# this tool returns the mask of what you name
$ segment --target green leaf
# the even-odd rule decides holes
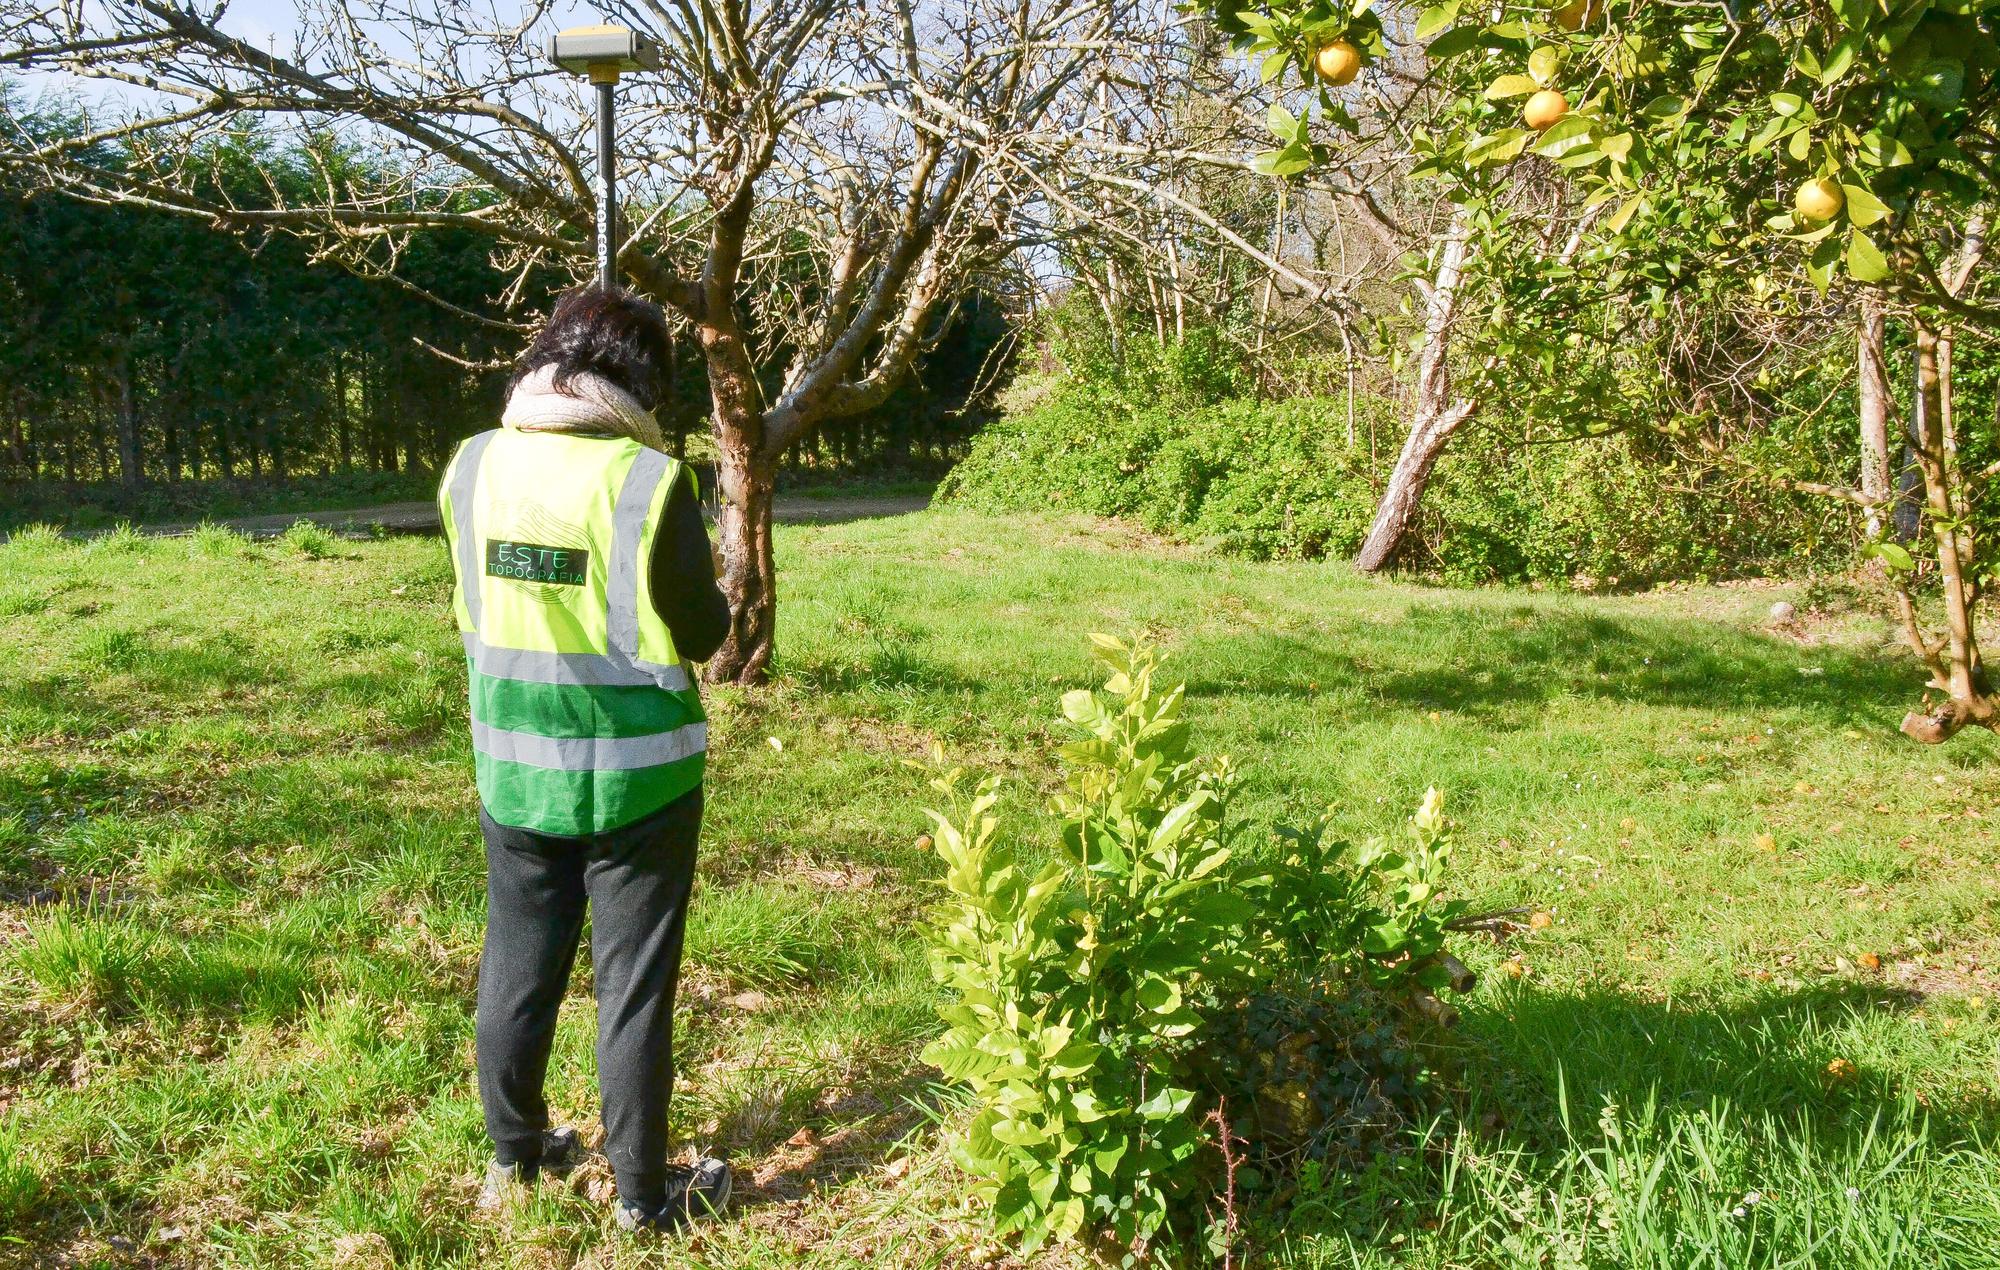
[[[1199,813],[1213,801],[1213,794],[1204,789],[1171,809],[1150,835],[1149,849],[1157,851],[1174,843],[1185,831]]]
[[[1419,18],[1414,31],[1414,38],[1420,41],[1427,40],[1450,25],[1456,19],[1460,6],[1454,2],[1425,9]]]
[[[1181,1115],[1191,1103],[1193,1095],[1191,1091],[1164,1086],[1134,1109],[1137,1114],[1148,1119],[1165,1119]]]
[[[1530,74],[1505,74],[1494,79],[1486,88],[1483,95],[1488,100],[1502,100],[1531,94],[1539,90],[1540,86]]]
[[[1915,568],[1915,562],[1910,552],[1899,544],[1888,541],[1877,541],[1867,544],[1863,549],[1862,554],[1867,557],[1879,558],[1890,569],[1907,573]]]
[[[1399,921],[1389,918],[1369,926],[1363,940],[1363,950],[1373,954],[1385,954],[1400,948],[1409,936],[1406,927]]]
[[[1875,129],[1862,135],[1857,146],[1856,153],[1862,161],[1876,167],[1893,167],[1912,163],[1912,155],[1906,146],[1898,139]]]
[[[1560,70],[1563,59],[1563,49],[1554,45],[1543,45],[1536,48],[1529,56],[1527,66],[1528,74],[1539,86],[1547,86],[1553,82]]]
[[[1307,170],[1313,166],[1314,160],[1310,149],[1295,144],[1279,150],[1260,153],[1253,162],[1254,169],[1266,175],[1282,178],[1291,176]]]
[[[1452,28],[1432,41],[1426,48],[1427,56],[1433,60],[1445,60],[1481,47],[1485,39],[1485,31],[1475,23]]]
[[[1665,121],[1682,115],[1688,109],[1688,104],[1682,97],[1671,95],[1662,95],[1654,98],[1643,106],[1640,113],[1650,119]]]
[[[1106,717],[1094,694],[1086,689],[1076,689],[1064,694],[1061,699],[1061,707],[1066,718],[1079,726],[1092,727],[1104,721]]]
[[[1768,119],[1755,135],[1746,143],[1746,152],[1752,155],[1758,154],[1767,148],[1791,126],[1785,119],[1774,115]]]
[[[1817,292],[1823,297],[1829,290],[1834,266],[1839,259],[1839,243],[1829,240],[1820,243],[1808,260],[1806,270],[1809,280]]]
[[[1865,186],[1842,183],[1841,188],[1845,196],[1845,210],[1850,223],[1858,227],[1870,226],[1886,218],[1891,210],[1883,203]]]
[[[1299,131],[1298,120],[1279,103],[1273,102],[1267,109],[1267,127],[1281,142],[1290,142],[1295,140]]]
[[[1859,282],[1876,282],[1885,279],[1889,274],[1888,262],[1880,249],[1865,232],[1857,228],[1850,232],[1845,258],[1848,275]]]
[[[922,1061],[942,1071],[947,1078],[957,1081],[969,1081],[997,1066],[998,1060],[976,1048],[967,1037],[967,1032],[954,1028],[951,1032],[927,1045],[921,1053]]]
[[[1260,83],[1268,84],[1277,79],[1291,62],[1292,56],[1289,50],[1281,49],[1270,54],[1263,60],[1260,70]]]
[[[999,1119],[991,1127],[991,1134],[994,1139],[1008,1145],[1029,1147],[1036,1146],[1048,1141],[1049,1136],[1046,1130],[1023,1121],[1008,1119]]]
[[[1635,195],[1624,202],[1606,222],[1606,228],[1613,234],[1621,233],[1645,202],[1644,197]]]
[[[1948,108],[1956,104],[1963,94],[1966,78],[1964,64],[1958,60],[1941,58],[1927,62],[1916,81],[1915,97],[1941,109]]]
[[[991,1160],[1000,1154],[1000,1145],[993,1137],[991,1131],[993,1124],[1000,1118],[997,1111],[987,1108],[977,1114],[968,1127],[963,1145],[967,1153],[979,1160]]]
[[[1180,1007],[1182,996],[1178,985],[1168,980],[1155,977],[1148,979],[1141,984],[1137,995],[1140,1005],[1155,1013],[1163,1014],[1172,1012]]]
[[[1511,160],[1523,151],[1533,134],[1525,129],[1506,129],[1494,134],[1477,138],[1466,147],[1465,158],[1467,164],[1474,169]]]
[[[1798,114],[1805,104],[1803,99],[1799,95],[1787,92],[1778,92],[1770,95],[1769,101],[1773,109],[1778,115],[1789,118]]]
[[[1560,159],[1591,147],[1593,121],[1586,117],[1572,114],[1566,116],[1542,133],[1533,148],[1536,153],[1551,159]]]
[[[1115,1176],[1120,1164],[1129,1148],[1129,1140],[1120,1138],[1092,1152],[1090,1158],[1097,1171],[1107,1177]]]

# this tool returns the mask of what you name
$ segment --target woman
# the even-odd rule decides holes
[[[567,1172],[580,1151],[574,1129],[550,1130],[543,1086],[556,1020],[589,904],[606,1155],[618,1181],[617,1222],[627,1230],[666,1230],[725,1206],[731,1185],[727,1165],[704,1157],[690,1169],[667,1163],[673,1005],[702,811],[705,720],[691,665],[713,655],[730,627],[691,472],[669,456],[652,412],[660,399],[670,334],[658,307],[620,291],[591,288],[566,294],[518,367],[500,429],[467,439],[446,471],[439,497],[456,579],[453,601],[467,654],[475,766],[488,868],[488,918],[478,988],[477,1055],[480,1094],[494,1153],[481,1203],[503,1205],[546,1172]]]

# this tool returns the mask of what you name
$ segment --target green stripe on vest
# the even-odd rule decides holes
[[[472,719],[494,727],[549,736],[635,736],[675,729],[704,717],[698,705],[687,702],[687,694],[667,693],[653,686],[558,685],[495,678],[472,671],[469,680]]]
[[[698,754],[674,764],[631,771],[565,772],[497,759],[475,753],[477,781],[486,813],[500,824],[532,828],[543,833],[575,837],[604,831],[602,826],[623,826],[651,814],[699,786],[703,779],[703,756]]]

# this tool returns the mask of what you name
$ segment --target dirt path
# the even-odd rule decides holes
[[[432,502],[412,501],[343,510],[285,513],[223,519],[218,523],[253,537],[276,537],[301,519],[344,533],[365,535],[376,526],[393,533],[435,533],[440,527],[438,510]],[[928,494],[816,498],[779,495],[773,514],[779,523],[827,524],[902,515],[924,510],[931,503]],[[195,523],[169,523],[141,526],[141,532],[156,536],[183,536],[194,531]]]

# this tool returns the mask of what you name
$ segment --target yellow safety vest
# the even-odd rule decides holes
[[[697,688],[654,604],[648,567],[669,492],[687,471],[678,461],[629,439],[501,429],[463,441],[444,474],[438,499],[455,574],[454,605],[467,659],[477,786],[487,813],[498,823],[566,836],[602,832],[639,820],[702,783],[707,728]]]

